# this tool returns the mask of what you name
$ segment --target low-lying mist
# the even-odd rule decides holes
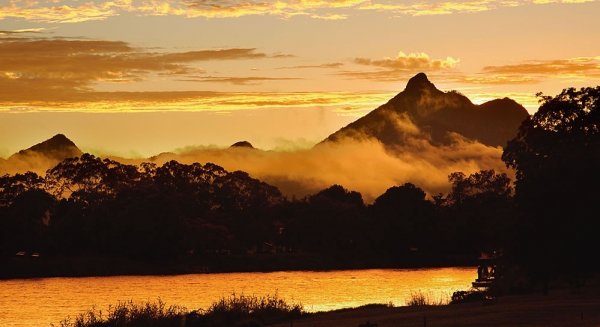
[[[433,146],[426,140],[410,139],[405,146],[389,149],[376,140],[370,139],[323,143],[311,149],[287,152],[265,151],[248,148],[231,148],[225,149],[203,148],[187,148],[176,153],[161,154],[153,159],[154,163],[161,164],[170,160],[176,160],[183,163],[202,162],[213,162],[229,170],[242,170],[257,178],[276,186],[288,197],[301,197],[335,184],[340,184],[347,188],[361,192],[365,200],[369,202],[392,186],[409,182],[413,183],[424,189],[430,195],[449,191],[448,174],[459,170],[468,174],[484,169],[492,169],[505,172],[506,168],[500,159],[503,149],[490,147],[477,142],[469,141],[456,137],[455,143],[445,146]]]
[[[422,188],[430,195],[447,192],[450,187],[448,176],[451,172],[461,171],[468,174],[484,169],[493,169],[499,172],[509,172],[501,160],[502,151],[501,147],[490,147],[476,141],[466,139],[457,134],[451,135],[452,142],[446,145],[434,145],[429,141],[429,137],[423,133],[406,117],[396,117],[399,126],[404,130],[401,146],[386,146],[376,139],[354,135],[334,142],[323,142],[312,148],[289,151],[266,151],[257,149],[240,147],[224,148],[188,147],[172,153],[164,153],[149,159],[138,159],[111,157],[111,159],[130,164],[138,164],[144,161],[151,161],[159,165],[171,160],[189,164],[195,162],[205,163],[211,162],[221,166],[230,171],[241,170],[256,178],[278,187],[287,197],[302,197],[337,183],[349,189],[361,192],[368,203],[392,186],[410,182]],[[58,163],[43,156],[34,154],[24,157],[0,161],[0,174],[22,172],[29,170],[41,174]]]

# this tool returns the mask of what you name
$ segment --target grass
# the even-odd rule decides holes
[[[298,304],[290,304],[275,295],[261,297],[240,295],[234,295],[223,298],[214,303],[206,310],[189,311],[185,308],[177,306],[167,306],[161,301],[138,304],[131,301],[120,303],[113,307],[109,307],[106,313],[94,308],[77,316],[74,320],[67,318],[60,323],[60,327],[140,327],[144,326],[159,327],[217,327],[224,326],[255,327],[297,319],[302,316],[304,312],[302,306]]]
[[[167,307],[163,301],[159,300],[156,302],[149,302],[142,304],[137,304],[131,301],[121,302],[114,307],[110,305],[106,313],[93,308],[79,315],[73,320],[67,318],[60,323],[60,327],[99,327],[112,326],[117,327],[126,326],[130,327],[145,326],[180,326],[178,324],[188,312],[185,308],[177,306],[171,306]],[[160,325],[156,324],[158,321]]]
[[[432,294],[428,294],[421,291],[417,291],[412,293],[411,291],[410,296],[406,302],[406,306],[414,307],[425,306],[440,306],[449,304],[449,301],[442,296],[435,300]]]

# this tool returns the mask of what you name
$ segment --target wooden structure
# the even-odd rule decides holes
[[[482,253],[479,258],[478,271],[478,276],[476,280],[471,284],[475,288],[486,288],[490,286],[495,280],[497,276],[497,257],[496,253],[488,254],[490,253]]]

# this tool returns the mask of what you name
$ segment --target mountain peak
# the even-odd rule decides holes
[[[231,145],[230,148],[247,148],[254,149],[253,145],[250,142],[246,141],[240,141]]]
[[[448,144],[454,141],[453,135],[458,134],[468,139],[476,140],[486,145],[495,147],[500,146],[505,146],[507,141],[515,136],[521,123],[528,115],[527,110],[509,98],[491,101],[480,105],[475,105],[466,97],[457,92],[444,92],[438,89],[432,84],[424,73],[419,73],[409,80],[405,89],[383,105],[361,118],[351,123],[329,136],[325,141],[335,141],[351,138],[363,139],[367,137],[375,138],[385,145],[394,146],[406,144],[408,138],[418,137],[412,132],[416,129],[420,137],[434,144]],[[407,125],[417,127],[407,129]]]
[[[426,74],[421,72],[411,78],[408,82],[405,91],[409,93],[415,93],[425,89],[432,89],[437,90],[437,89],[434,84],[430,82]]]
[[[75,144],[63,134],[57,134],[49,139],[39,143],[27,149],[20,151],[12,156],[24,156],[36,153],[46,156],[46,157],[58,160],[63,160],[64,158],[81,156],[82,152]]]
[[[63,148],[76,147],[75,143],[69,139],[63,134],[57,134],[47,140],[33,146],[28,149],[29,150],[40,152],[54,151]]]
[[[59,145],[62,145],[75,146],[75,143],[73,142],[63,134],[59,134],[61,133],[55,135],[51,138],[41,143],[51,143]]]

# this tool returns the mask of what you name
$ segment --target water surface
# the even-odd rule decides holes
[[[277,294],[288,301],[303,304],[306,311],[321,311],[352,307],[373,303],[392,303],[396,305],[404,305],[411,292],[422,291],[435,300],[448,298],[453,291],[469,288],[476,275],[476,268],[438,268],[434,269],[397,269],[355,270],[317,272],[307,271],[252,273],[197,274],[168,276],[129,276],[70,278],[52,278],[0,281],[0,326],[49,326],[52,322],[56,325],[67,316],[73,317],[92,307],[104,310],[120,301],[132,300],[136,302],[161,299],[168,305],[175,304],[191,309],[206,308],[213,302],[221,297],[233,294],[258,295]]]

